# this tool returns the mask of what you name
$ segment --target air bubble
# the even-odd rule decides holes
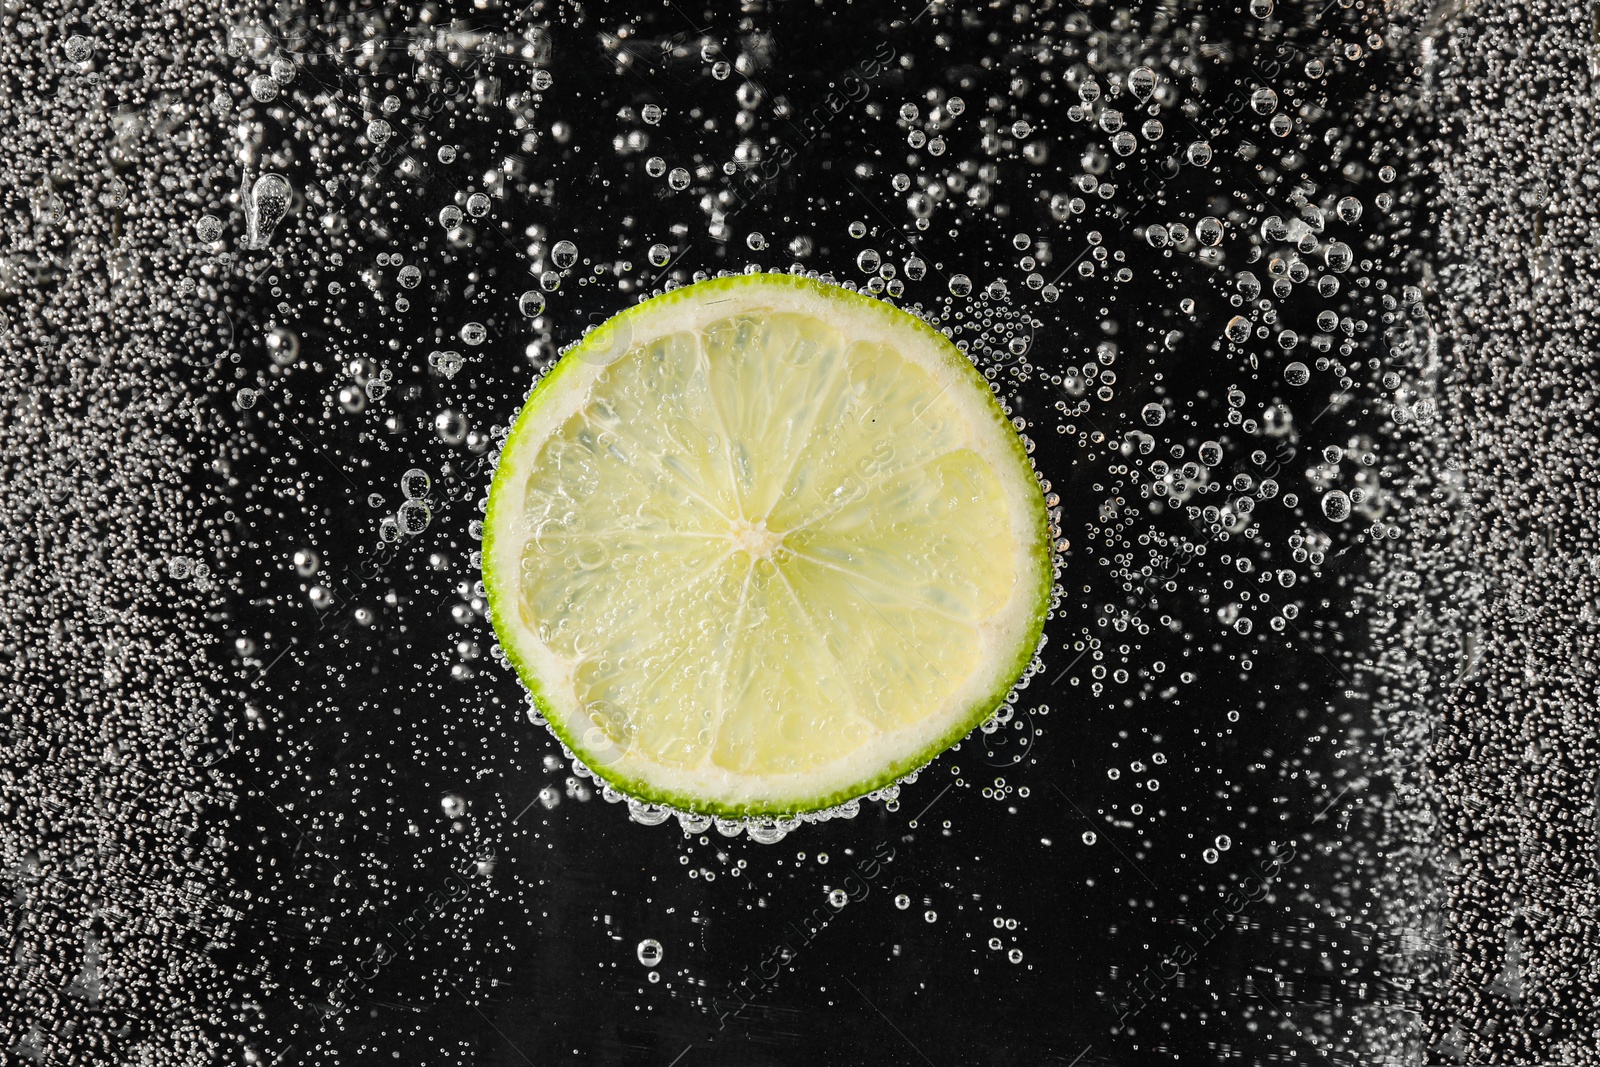
[[[1127,85],[1130,93],[1142,104],[1148,101],[1154,91],[1156,84],[1156,75],[1152,68],[1145,66],[1140,66],[1131,71],[1127,78]]]
[[[462,366],[464,361],[459,352],[453,351],[442,351],[434,350],[428,357],[429,366],[447,379],[453,378]]]
[[[415,536],[423,532],[431,520],[431,511],[425,503],[419,500],[411,499],[402,504],[396,514],[396,522],[401,532],[407,536]]]
[[[428,496],[431,488],[431,478],[426,472],[419,468],[410,468],[401,476],[400,483],[402,494],[406,500],[422,500]]]
[[[437,435],[445,444],[458,445],[464,442],[468,431],[468,424],[466,418],[458,412],[448,409],[438,413],[435,417],[434,424]]]
[[[246,203],[246,218],[247,228],[246,247],[254,251],[269,248],[272,233],[281,220],[285,217],[291,204],[292,190],[288,178],[276,173],[266,173],[259,176],[255,182]]]

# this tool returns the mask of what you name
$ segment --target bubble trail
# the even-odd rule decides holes
[[[1439,242],[1410,313],[1395,316],[1388,355],[1389,417],[1409,525],[1354,605],[1372,624],[1372,648],[1349,659],[1358,688],[1372,693],[1383,746],[1384,798],[1376,809],[1385,842],[1371,855],[1397,940],[1391,949],[1397,979],[1417,991],[1408,1009],[1381,1021],[1396,1054],[1409,1047],[1439,1062],[1597,1063],[1595,944],[1600,935],[1595,783],[1600,772],[1600,729],[1592,699],[1600,664],[1600,499],[1592,474],[1600,458],[1593,408],[1600,391],[1600,358],[1593,335],[1600,275],[1591,240],[1600,218],[1589,190],[1600,184],[1600,163],[1574,146],[1592,141],[1600,110],[1585,58],[1593,49],[1591,26],[1558,4],[1491,1],[1406,22],[1420,60],[1418,105],[1431,155],[1400,188],[1434,219]],[[1337,205],[1341,218],[1361,217],[1362,204],[1351,199]]]
[[[225,890],[236,787],[227,770],[235,707],[219,677],[214,613],[223,610],[226,576],[214,475],[201,473],[218,453],[201,382],[228,343],[209,284],[191,288],[213,251],[194,237],[197,221],[218,208],[209,190],[225,137],[210,111],[175,136],[177,99],[210,101],[225,85],[220,62],[176,57],[179,37],[156,26],[205,23],[188,4],[157,1],[138,10],[97,9],[91,37],[67,37],[66,56],[83,67],[54,79],[16,79],[0,96],[0,152],[7,174],[0,217],[0,608],[0,917],[6,945],[0,965],[0,1058],[20,1064],[135,1062],[175,1067],[228,1061],[238,1044],[225,1037],[239,993],[223,957],[238,937],[239,905]],[[0,13],[0,50],[11,64],[54,68],[65,30],[14,4]],[[144,104],[110,107],[96,64],[115,64],[117,91]],[[38,216],[22,207],[35,190],[55,190]],[[15,267],[34,263],[22,286]]]

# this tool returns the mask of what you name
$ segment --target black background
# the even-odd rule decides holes
[[[1278,363],[1259,373],[1220,339],[1232,277],[1138,241],[1138,227],[1246,206],[1257,218],[1285,200],[1297,174],[1274,178],[1231,150],[1256,132],[1229,104],[1284,42],[1327,49],[1321,6],[1266,22],[1224,9],[1190,21],[1231,56],[1213,64],[1193,120],[1167,109],[1167,152],[1207,134],[1218,160],[1142,187],[1162,153],[1117,159],[1119,194],[1063,221],[1048,204],[1078,174],[1083,143],[1108,136],[1067,120],[1068,70],[1094,48],[1105,72],[1188,47],[1155,5],[1122,21],[1100,6],[910,11],[768,3],[745,12],[548,8],[547,60],[487,59],[502,106],[473,106],[470,91],[428,117],[420,60],[399,44],[361,67],[337,35],[363,18],[349,11],[271,22],[272,33],[304,62],[279,105],[256,105],[268,158],[304,196],[234,301],[239,364],[222,366],[216,390],[238,425],[224,460],[238,591],[224,626],[248,645],[227,667],[240,679],[224,769],[238,779],[235,969],[259,985],[240,1014],[263,1058],[399,1062],[703,1064],[1309,1062],[1354,1060],[1351,1009],[1385,996],[1374,956],[1386,934],[1361,924],[1363,788],[1345,791],[1371,744],[1341,649],[1361,641],[1342,604],[1359,546],[1315,569],[1290,564],[1284,537],[1320,517],[1262,503],[1260,564],[1300,571],[1298,626],[1239,637],[1216,618],[1228,572],[1213,556],[1158,584],[1127,589],[1104,562],[1151,529],[1203,539],[1179,513],[1155,514],[1113,466],[1145,403],[1166,401],[1160,444],[1221,440],[1228,474],[1274,442],[1227,425],[1227,388],[1295,410],[1302,457],[1361,430],[1360,391],[1324,413],[1336,385],[1287,396]],[[518,681],[489,655],[492,637],[473,601],[470,524],[488,484],[487,436],[446,443],[435,430],[440,409],[462,412],[478,435],[511,421],[536,370],[584,329],[662,281],[754,263],[785,270],[792,237],[810,238],[803,266],[864,282],[853,261],[864,246],[899,264],[914,250],[931,268],[901,302],[941,301],[949,274],[1007,281],[1000,319],[1034,318],[1026,383],[994,359],[1062,506],[1064,600],[1007,742],[976,734],[904,787],[897,811],[866,802],[857,818],[804,826],[776,846],[633,824],[573,775],[555,740],[524,717]],[[702,38],[766,53],[751,79],[806,114],[883,41],[907,58],[813,136],[763,109],[756,134],[781,137],[796,157],[715,239],[697,199],[734,181],[719,170],[680,194],[643,171],[651,154],[674,166],[731,159],[739,73],[718,81],[698,53]],[[969,159],[995,166],[988,205],[939,208],[920,232],[887,177],[909,167],[898,107],[935,88],[968,101],[939,170]],[[894,859],[743,1009],[729,989],[827,904],[824,891],[883,846]],[[1073,418],[1053,406],[1076,401],[1040,376],[1092,360],[1106,320],[1119,324],[1116,396]],[[388,156],[364,189],[353,178],[376,154],[359,131],[389,91],[408,99],[395,136],[419,138],[420,177],[398,177]],[[451,249],[435,216],[510,155],[519,163],[470,245]],[[518,314],[517,294],[535,287],[526,226],[581,253],[538,322]],[[422,534],[383,548],[376,524],[399,503],[399,474],[414,465],[432,474],[432,522]],[[1214,938],[1199,931],[1227,892],[1290,842],[1297,858]],[[1056,147],[1036,166],[1016,146],[985,152],[980,119],[1025,119]],[[1048,241],[1061,300],[1047,304],[1027,288],[1011,236]],[[389,394],[350,414],[336,400],[359,358],[392,371]],[[1326,112],[1354,111],[1382,73],[1350,65],[1318,88]],[[1367,195],[1338,169],[1368,146],[1311,143],[1299,173]],[[539,144],[527,151],[505,98],[527,90],[534,65],[555,78],[536,110]],[[1127,256],[1131,284],[1077,274],[1092,229]],[[1120,1026],[1141,981],[1180,942],[1197,958]],[[300,362],[279,371],[260,342],[274,324],[298,333]],[[522,33],[535,16],[500,9],[462,13],[468,25]],[[375,257],[398,251],[425,271],[421,287],[405,291]],[[468,355],[453,380],[428,371],[434,348]],[[644,937],[665,946],[656,984],[634,955]],[[659,128],[617,116],[651,102],[668,109]],[[463,321],[484,322],[490,340],[471,349],[454,336]],[[649,267],[643,249],[660,240],[674,249],[668,273]],[[645,150],[619,154],[613,138],[635,128],[652,138]],[[414,21],[395,11],[378,36],[404,42]],[[493,859],[452,901],[450,875]],[[396,956],[352,983],[380,941]],[[264,390],[250,409],[230,402],[240,383]],[[1200,854],[1222,833],[1234,843],[1212,864]],[[294,569],[299,550],[318,553],[315,575]],[[460,146],[454,166],[434,162],[439,143]],[[1105,624],[1133,612],[1148,634]],[[327,113],[305,98],[344,90]],[[1113,522],[1100,509],[1120,491],[1125,507]],[[446,796],[466,802],[460,820],[442,813]],[[623,70],[612,33],[639,58]],[[314,189],[331,172],[346,176],[335,193]],[[1305,459],[1278,476],[1292,492]],[[1131,678],[1098,682],[1096,663]]]

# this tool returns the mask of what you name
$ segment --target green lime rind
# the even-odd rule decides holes
[[[1042,490],[1027,495],[1035,541],[1027,555],[1035,564],[1033,603],[1027,627],[998,686],[976,702],[944,735],[918,753],[892,763],[872,777],[792,806],[751,803],[732,805],[655,788],[647,782],[609,771],[563,724],[540,679],[520,655],[510,627],[496,605],[511,603],[515,594],[500,580],[491,564],[501,483],[510,476],[507,463],[499,462],[491,482],[482,545],[483,575],[494,633],[532,701],[558,739],[599,779],[626,796],[670,809],[720,818],[787,817],[833,808],[890,785],[933,760],[988,719],[1022,677],[1040,645],[1053,585],[1052,552],[1048,515]],[[611,318],[565,352],[547,374],[537,382],[500,450],[503,456],[561,379],[586,353],[601,349],[615,328],[633,318],[685,300],[696,300],[717,292],[742,289],[754,280],[810,291],[846,305],[880,314],[928,339],[958,365],[987,402],[988,413],[1004,428],[1013,459],[1037,488],[1037,480],[1025,446],[996,399],[988,381],[950,339],[919,318],[888,303],[817,280],[787,274],[765,273],[730,276],[702,281],[641,302]]]

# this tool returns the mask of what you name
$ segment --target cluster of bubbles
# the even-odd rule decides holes
[[[1545,695],[1592,672],[1595,568],[1582,552],[1581,463],[1594,450],[1582,328],[1590,305],[1573,228],[1587,174],[1546,172],[1594,109],[1581,75],[1544,97],[1512,78],[1514,106],[1439,86],[1506,76],[1446,44],[1454,26],[1349,0],[1304,12],[1253,0],[1232,20],[1189,9],[1014,5],[971,71],[942,59],[964,18],[937,5],[845,61],[860,97],[786,77],[757,6],[723,30],[613,25],[537,3],[516,20],[445,24],[407,7],[241,21],[168,92],[169,39],[127,15],[75,27],[4,7],[0,38],[51,75],[0,102],[6,158],[19,162],[0,223],[5,477],[0,479],[6,697],[13,722],[0,859],[18,907],[6,1048],[35,1063],[106,1053],[157,1064],[214,1061],[228,1030],[254,1063],[291,1046],[332,1055],[319,1021],[382,1000],[395,972],[480,1000],[501,980],[461,959],[515,960],[518,937],[490,925],[491,900],[536,913],[538,888],[508,876],[507,842],[558,836],[598,796],[641,825],[672,824],[699,894],[767,881],[779,862],[739,848],[884,823],[939,848],[962,828],[921,814],[941,796],[913,773],[861,800],[790,819],[722,819],[625,798],[515,712],[523,698],[489,631],[477,538],[497,445],[530,386],[583,331],[632,301],[720,273],[775,268],[824,278],[902,306],[948,335],[992,384],[1042,474],[1059,572],[1045,647],[1028,667],[1059,713],[1009,697],[941,781],[1003,820],[1067,796],[1086,800],[1065,840],[1085,863],[1079,893],[1125,877],[1141,919],[1226,893],[1289,835],[1303,855],[1278,877],[1309,886],[1293,902],[1320,947],[1332,926],[1392,940],[1397,949],[1336,987],[1336,997],[1405,977],[1439,995],[1352,1008],[1278,998],[1319,1021],[1302,1029],[1243,999],[1228,1055],[1263,1062],[1308,1042],[1319,1055],[1593,1058],[1587,1029],[1496,1026],[1508,1014],[1553,1020],[1593,990],[1580,962],[1593,908],[1563,925],[1549,903],[1594,895],[1581,861],[1496,866],[1549,840],[1590,841],[1594,774],[1581,708]],[[1595,49],[1541,3],[1469,16],[1517,71]],[[1424,143],[1404,134],[1437,114],[1462,133],[1442,218],[1449,274],[1422,261]],[[1142,1013],[1123,1035],[1144,1052],[1222,1012],[1200,997]],[[970,919],[954,889],[893,892],[859,876],[921,928]],[[1318,701],[1278,661],[1361,679],[1376,701]],[[276,958],[247,982],[220,967],[241,918]],[[706,996],[687,969],[663,975],[661,941],[627,938],[663,996]],[[374,953],[408,916],[442,949],[403,963]],[[973,942],[1015,965],[1034,959],[999,920]],[[1382,647],[1369,657],[1335,604],[1354,592]],[[161,1038],[131,1028],[135,1007],[160,1003],[169,1024]],[[1436,774],[1428,748],[1474,753],[1465,770]],[[97,87],[110,78],[143,103],[108,111]],[[1188,880],[1177,905],[1152,888],[1157,868]],[[853,908],[852,884],[829,877],[823,907]],[[1272,967],[1324,966],[1280,946]],[[1271,730],[1280,720],[1304,736],[1286,752]],[[173,26],[194,14],[175,0],[158,6]],[[1108,719],[1103,742],[1062,744]],[[1341,819],[1342,844],[1313,849]]]
[[[380,535],[383,541],[392,542],[421,535],[431,521],[432,513],[429,503],[432,481],[428,474],[419,468],[411,468],[401,475],[400,488],[403,500],[394,515],[384,517],[379,524]]]
[[[226,893],[240,798],[226,763],[246,720],[219,680],[218,614],[226,611],[235,577],[223,540],[235,517],[219,502],[226,440],[195,373],[225,358],[228,326],[206,309],[222,276],[209,244],[220,237],[219,206],[202,188],[229,150],[221,129],[193,121],[196,105],[225,85],[216,63],[189,66],[178,98],[159,88],[173,64],[174,36],[153,26],[184,11],[183,4],[97,12],[92,26],[17,4],[0,5],[0,44],[15,77],[0,98],[0,138],[8,179],[0,193],[0,666],[0,922],[0,1058],[19,1064],[125,1061],[171,1066],[231,1060],[239,1051],[228,1032],[245,997],[224,957],[241,940],[244,904]]]
[[[1359,590],[1352,608],[1371,621],[1370,650],[1347,658],[1354,685],[1373,695],[1381,792],[1370,804],[1384,836],[1355,855],[1378,889],[1374,924],[1405,932],[1385,946],[1385,965],[1416,996],[1408,1011],[1382,1017],[1383,1055],[1423,1055],[1440,1062],[1596,1062],[1596,1021],[1574,1005],[1593,1003],[1599,989],[1591,962],[1597,931],[1596,781],[1600,781],[1594,718],[1584,696],[1596,673],[1600,604],[1591,491],[1583,474],[1600,456],[1594,425],[1594,266],[1588,243],[1596,215],[1588,189],[1600,183],[1594,157],[1571,149],[1593,137],[1598,46],[1589,21],[1574,22],[1554,3],[1490,4],[1418,27],[1415,106],[1428,139],[1438,139],[1437,180],[1422,203],[1439,244],[1416,289],[1403,290],[1379,323],[1389,355],[1381,369],[1392,463],[1407,498],[1408,536],[1386,547],[1373,579]],[[1547,92],[1529,82],[1558,61],[1571,75]],[[1333,508],[1358,514],[1365,505],[1352,491]]]

